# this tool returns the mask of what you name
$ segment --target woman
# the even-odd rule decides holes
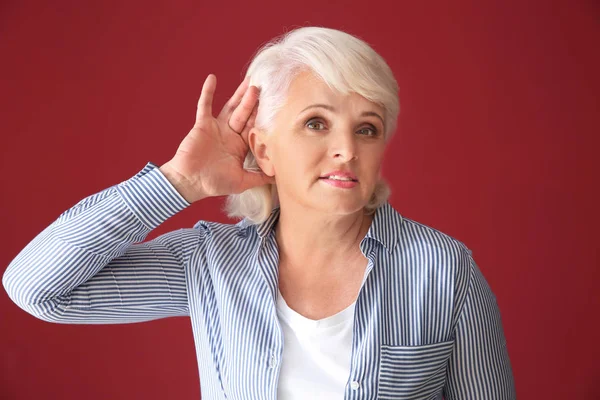
[[[515,397],[511,367],[496,300],[466,246],[445,234],[402,217],[387,201],[389,190],[380,175],[383,152],[395,127],[398,111],[397,84],[386,62],[363,41],[337,30],[307,27],[293,31],[262,48],[253,59],[246,78],[215,119],[211,107],[216,85],[215,75],[209,75],[202,89],[194,126],[170,161],[159,167],[150,162],[136,176],[79,202],[46,228],[14,259],[3,276],[3,283],[13,302],[42,320],[61,323],[128,323],[189,314],[192,321],[204,399],[315,399],[441,399],[511,399]],[[206,197],[228,195],[227,213],[245,219],[234,225],[200,221],[192,228],[173,231],[141,244],[149,232],[171,216]]]

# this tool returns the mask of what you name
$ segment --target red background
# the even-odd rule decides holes
[[[390,202],[407,217],[436,228],[466,243],[498,297],[519,399],[598,399],[600,371],[598,268],[598,155],[600,72],[600,7],[594,1],[546,1],[326,2],[309,0],[298,2],[128,2],[3,2],[0,6],[0,119],[2,138],[0,273],[34,236],[80,199],[133,176],[150,160],[160,165],[168,160],[191,127],[202,82],[208,73],[215,73],[219,80],[215,109],[219,109],[242,78],[242,70],[260,44],[298,25],[321,25],[346,30],[365,39],[388,60],[400,84],[401,111],[397,136],[390,145],[384,171],[394,191]],[[89,326],[49,324],[36,319],[17,308],[0,290],[0,399],[199,399],[199,382],[190,322],[183,317],[138,324]],[[199,219],[227,221],[219,211],[223,198],[205,200],[172,218],[148,237],[192,224]]]

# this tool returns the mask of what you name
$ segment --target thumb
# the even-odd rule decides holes
[[[254,187],[261,186],[269,184],[274,184],[276,179],[265,174],[261,171],[245,171],[243,177],[242,186],[242,190],[244,191]]]

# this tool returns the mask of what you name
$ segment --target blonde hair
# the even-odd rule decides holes
[[[334,29],[319,27],[303,27],[291,31],[265,44],[257,51],[248,68],[245,76],[250,76],[250,84],[260,88],[259,105],[256,118],[255,127],[269,133],[277,113],[285,103],[289,87],[294,78],[301,72],[309,70],[322,79],[330,88],[343,94],[354,92],[375,103],[379,104],[384,108],[385,140],[389,140],[396,128],[396,122],[399,111],[398,86],[391,70],[383,58],[364,41],[350,34]],[[248,218],[253,224],[264,222],[279,203],[276,185],[270,184],[253,188],[241,193],[228,196],[224,210],[229,217]],[[390,190],[388,185],[381,177],[375,187],[374,192],[365,208],[365,213],[374,213],[377,208],[388,200]],[[244,169],[259,171],[260,169],[253,154],[249,151],[244,162]]]

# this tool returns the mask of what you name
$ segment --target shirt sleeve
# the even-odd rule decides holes
[[[467,249],[470,267],[469,285],[466,299],[455,329],[455,347],[449,361],[448,372],[444,394],[446,400],[465,400],[469,399],[494,400],[512,400],[516,398],[513,375],[500,315],[500,311],[495,296],[477,265]]]
[[[162,235],[151,241],[142,243],[150,231],[172,216],[190,205],[177,191],[153,163],[148,163],[143,170],[130,179],[84,199],[62,214],[30,242],[11,262],[3,275],[2,283],[10,298],[21,308],[37,318],[54,323],[89,324],[131,323],[167,317],[189,315],[185,267],[190,254],[198,245],[204,234],[201,227],[177,230]]]

